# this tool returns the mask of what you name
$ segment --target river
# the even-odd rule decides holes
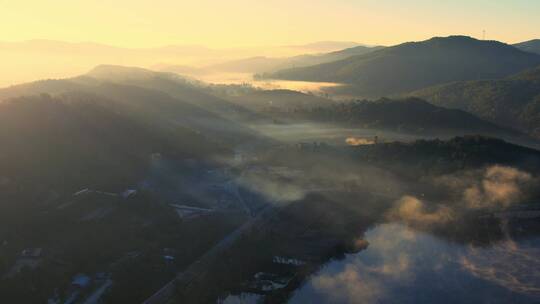
[[[306,281],[304,285],[294,293],[290,300],[292,304],[309,303],[531,303],[540,301],[540,237],[517,241],[508,239],[488,247],[481,248],[449,242],[426,233],[418,232],[400,224],[381,224],[366,232],[366,239],[371,243],[367,249],[355,254],[346,255],[344,259],[332,261],[324,266]]]

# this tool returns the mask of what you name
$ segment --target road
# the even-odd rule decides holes
[[[153,295],[143,302],[143,304],[166,304],[174,296],[177,286],[185,288],[198,279],[203,277],[208,271],[208,269],[215,260],[219,257],[221,253],[234,244],[235,241],[245,233],[249,232],[254,225],[261,220],[270,216],[278,209],[269,203],[255,216],[221,240],[216,245],[183,271],[177,274],[175,278],[168,283]],[[370,192],[372,195],[385,197],[390,197],[390,194],[375,192]],[[325,191],[329,189],[321,189]]]
[[[218,242],[215,246],[194,262],[183,271],[177,274],[175,278],[169,282],[153,295],[143,302],[143,304],[165,304],[173,297],[177,286],[187,286],[189,285],[206,274],[209,267],[220,255],[224,251],[228,248],[245,233],[250,231],[253,226],[260,220],[272,214],[276,209],[269,204],[261,210],[256,216],[252,218]]]
[[[108,279],[98,288],[98,289],[83,302],[83,304],[98,304],[102,296],[105,292],[112,284],[112,280]]]

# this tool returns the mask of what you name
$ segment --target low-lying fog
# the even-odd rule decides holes
[[[540,242],[539,238],[516,241],[508,239],[487,248],[478,248],[449,242],[431,235],[417,231],[400,224],[383,224],[368,231],[365,238],[371,243],[366,251],[346,256],[343,260],[336,260],[326,265],[295,293],[290,303],[407,303],[477,303],[481,302],[498,303],[531,303],[540,299],[540,284],[538,272],[540,265],[538,258]]]
[[[312,142],[324,142],[330,144],[344,145],[347,144],[347,139],[354,138],[360,138],[372,140],[376,135],[380,141],[410,141],[422,138],[426,138],[426,136],[414,135],[410,135],[401,133],[374,129],[354,128],[350,128],[342,127],[330,124],[304,123],[296,123],[294,124],[262,124],[250,125],[251,128],[256,130],[264,135],[285,143]]]
[[[259,80],[254,78],[252,73],[241,73],[211,72],[210,73],[200,74],[186,74],[186,75],[197,79],[206,83],[217,84],[248,84],[256,88],[268,90],[284,89],[298,91],[306,93],[310,92],[313,93],[322,93],[325,88],[341,86],[339,83],[323,82],[290,81],[265,79]]]

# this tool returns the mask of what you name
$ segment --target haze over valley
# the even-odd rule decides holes
[[[68,1],[0,3],[0,16],[6,23],[0,48],[0,302],[64,304],[170,303],[538,303],[540,299],[540,64],[538,4],[530,1],[428,3],[418,0],[405,4],[392,1],[282,1],[264,2],[171,1],[99,3],[85,0],[76,5]]]

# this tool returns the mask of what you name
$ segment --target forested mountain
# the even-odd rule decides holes
[[[239,117],[247,119],[256,115],[239,106],[206,93],[201,89],[176,76],[163,73],[156,73],[145,69],[106,66],[102,66],[95,69],[86,75],[69,79],[53,80],[48,80],[14,86],[0,90],[0,100],[12,97],[45,93],[52,94],[59,94],[69,92],[82,92],[94,94],[116,101],[110,105],[116,107],[114,111],[120,111],[151,123],[172,128],[177,126],[191,129],[209,138],[213,138],[223,143],[236,143],[255,138],[257,134],[235,121]]]
[[[220,150],[217,146],[189,129],[178,127],[168,133],[158,128],[133,119],[123,113],[111,110],[115,102],[92,95],[71,93],[55,97],[46,94],[10,99],[0,104],[0,144],[3,148],[0,159],[1,177],[4,181],[4,191],[11,184],[14,191],[23,187],[30,193],[33,187],[42,187],[57,190],[75,190],[81,187],[89,187],[118,190],[131,184],[138,182],[150,161],[151,154],[158,153],[180,158],[199,157],[209,157]]]
[[[463,82],[455,82],[416,91],[408,95],[422,97],[434,104],[445,107],[464,110],[490,121],[524,131],[536,137],[540,137],[540,66],[500,80],[486,80]]]
[[[279,71],[265,76],[271,78],[293,80],[332,82],[344,83],[353,87],[356,95],[365,96],[377,96],[395,94],[453,81],[488,79],[505,77],[520,71],[540,64],[540,56],[535,54],[522,51],[512,46],[496,41],[482,41],[463,36],[451,36],[434,38],[420,42],[410,42],[387,48],[363,55],[355,56],[346,59],[314,66]]]
[[[298,67],[302,67],[324,63],[335,61],[347,58],[352,56],[366,54],[384,48],[380,46],[369,47],[367,46],[356,46],[353,47],[327,53],[298,55],[290,57],[276,57],[258,56],[233,60],[206,66],[200,68],[188,67],[180,65],[161,65],[157,66],[157,70],[193,75],[203,75],[209,73],[221,72],[238,73],[257,73],[274,72],[283,69]]]
[[[376,145],[367,145],[359,146],[356,154],[359,158],[368,159],[385,167],[399,171],[403,174],[418,177],[425,176],[429,174],[438,174],[461,170],[465,168],[476,168],[494,164],[510,166],[531,172],[535,172],[540,169],[540,151],[513,144],[496,138],[475,135],[473,136],[461,136],[446,140],[419,140],[409,143],[397,142],[383,143]]]
[[[244,119],[257,118],[256,114],[230,102],[222,98],[217,97],[210,93],[206,86],[198,82],[189,81],[175,74],[156,72],[140,68],[119,66],[101,65],[91,70],[86,76],[100,80],[121,84],[134,86],[159,91],[186,102],[210,112],[223,118],[232,119]]]
[[[257,57],[228,62],[209,67],[210,69],[229,72],[249,72],[253,73],[272,72],[282,69],[298,67],[302,67],[330,62],[340,60],[353,56],[366,54],[384,48],[382,47],[375,47],[358,46],[341,50],[323,54],[311,55],[302,55],[285,58]]]
[[[474,134],[480,134],[502,136],[520,136],[519,132],[506,128],[502,128],[492,123],[483,120],[469,113],[459,110],[452,110],[436,106],[418,98],[396,99],[388,99],[384,98],[376,101],[359,101],[338,103],[331,105],[308,108],[299,108],[292,111],[295,118],[300,119],[307,119],[318,122],[339,124],[374,129],[384,129],[404,132],[447,135]]]
[[[260,111],[264,111],[272,109],[278,109],[282,110],[298,108],[303,108],[324,107],[335,103],[333,100],[313,95],[291,90],[252,90],[244,94],[239,94],[235,96],[227,96],[228,100],[239,105],[252,110],[256,112]]]
[[[535,39],[533,40],[527,41],[515,44],[513,45],[516,47],[524,51],[533,53],[540,54],[540,39]]]

